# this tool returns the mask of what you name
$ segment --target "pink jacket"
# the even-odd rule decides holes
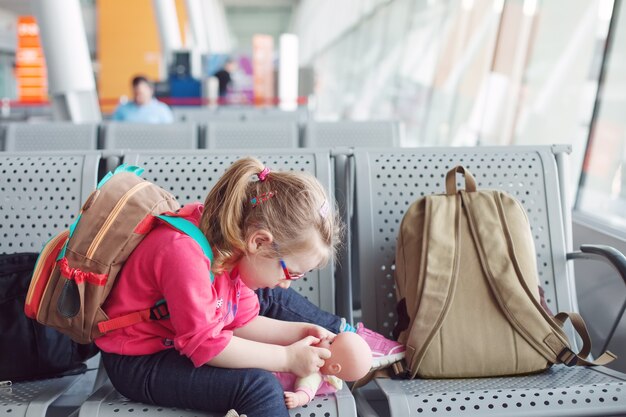
[[[110,332],[96,339],[97,346],[105,352],[127,355],[144,355],[171,348],[190,358],[196,367],[201,366],[221,352],[228,344],[235,328],[242,327],[258,315],[259,305],[257,295],[241,281],[237,270],[215,276],[214,284],[210,282],[210,262],[204,255],[199,245],[190,237],[163,223],[150,232],[129,257],[103,307],[106,314],[111,318],[145,309],[162,299],[166,299],[171,318],[157,321],[144,322]],[[185,206],[180,212],[181,216],[198,225],[204,206],[196,203]]]

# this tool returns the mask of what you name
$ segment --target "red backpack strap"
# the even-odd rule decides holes
[[[98,328],[100,332],[104,334],[111,331],[133,325],[142,322],[153,320],[157,320],[166,319],[170,317],[165,299],[161,299],[151,307],[146,309],[104,321],[98,323]]]
[[[153,320],[159,320],[169,318],[169,312],[165,299],[161,299],[150,308],[128,314],[98,323],[98,329],[103,334],[111,331],[136,324],[141,322]],[[155,216],[177,230],[188,235],[198,243],[206,256],[212,263],[213,259],[213,254],[209,244],[206,238],[199,228],[189,221],[175,214]],[[211,282],[214,282],[214,276],[211,270],[210,273]]]

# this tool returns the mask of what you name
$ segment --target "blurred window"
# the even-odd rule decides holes
[[[613,22],[613,36],[604,63],[604,78],[600,90],[595,118],[583,167],[576,208],[580,211],[600,219],[604,222],[622,229],[626,228],[626,81],[626,7],[617,0],[615,7]]]

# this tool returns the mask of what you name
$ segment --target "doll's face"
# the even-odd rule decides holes
[[[327,349],[331,350],[330,349],[332,343],[331,341],[327,339],[323,339],[318,343],[314,346]]]
[[[326,347],[321,344],[326,342],[331,353],[331,356],[320,369],[321,373],[327,375],[334,375],[346,381],[354,381],[361,378],[367,374],[371,367],[372,359],[372,354],[368,345],[361,337],[354,333],[348,332],[337,334],[332,343],[325,341],[320,342],[320,347]]]

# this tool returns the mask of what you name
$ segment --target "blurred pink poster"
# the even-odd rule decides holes
[[[252,44],[253,48],[253,82],[254,104],[258,106],[266,106],[273,105],[274,101],[274,79],[273,62],[274,42],[272,36],[259,34],[253,36]]]

